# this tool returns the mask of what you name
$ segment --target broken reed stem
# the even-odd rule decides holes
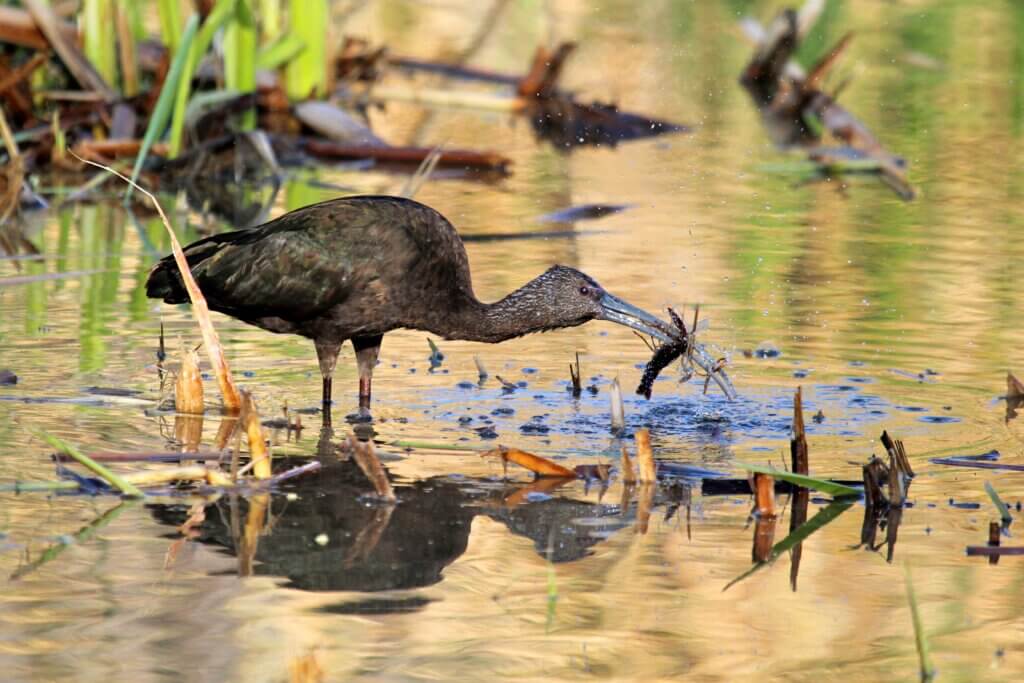
[[[572,387],[572,396],[575,398],[580,398],[582,389],[581,385],[580,370],[579,355],[578,351],[575,355],[575,363],[569,365]]]
[[[622,396],[621,387],[617,376],[612,382],[610,390],[611,428],[613,434],[621,433],[625,427],[624,406]]]
[[[271,466],[271,455],[265,440],[259,418],[258,410],[250,392],[242,391],[242,409],[240,420],[244,426],[249,447],[251,460],[250,465],[254,476],[259,479],[266,479],[272,477]]]
[[[804,424],[802,402],[802,387],[798,387],[794,399],[791,446],[791,470],[795,473],[803,475],[809,475],[809,453]]]
[[[124,496],[133,498],[142,497],[144,493],[131,483],[83,453],[74,446],[52,435],[42,432],[36,432],[36,435],[43,439],[51,446],[72,458],[108,483],[112,487],[121,492]]]
[[[761,517],[775,517],[774,500],[774,477],[760,472],[754,474],[755,504],[756,513]]]
[[[232,483],[228,475],[216,468],[196,464],[192,465],[130,473],[123,476],[125,480],[137,486],[158,486],[180,481],[202,481],[212,486],[230,487]]]
[[[657,481],[656,466],[650,442],[650,434],[648,429],[644,428],[637,430],[635,436],[637,451],[637,457],[639,465],[639,481],[642,483],[652,483]]]
[[[488,373],[486,367],[483,362],[478,355],[474,355],[473,359],[477,369],[478,373],[478,379],[481,384],[488,378]]]
[[[576,472],[542,457],[514,448],[500,447],[481,453],[480,457],[499,457],[504,463],[512,462],[531,471],[541,477],[577,477]]]
[[[193,312],[200,327],[205,348],[208,354],[222,394],[225,410],[234,413],[239,411],[241,404],[239,392],[232,376],[217,333],[212,323],[207,303],[191,272],[181,246],[171,225],[160,203],[153,194],[111,167],[81,157],[69,151],[74,156],[82,162],[113,174],[148,197],[155,207],[170,238],[174,257],[193,306]]]
[[[621,446],[621,463],[623,482],[630,485],[636,481],[636,474],[633,462],[625,446]]]
[[[199,367],[199,357],[194,349],[189,349],[183,346],[181,356],[181,366],[175,384],[175,409],[177,413],[193,415],[201,415],[204,411],[203,385]]]

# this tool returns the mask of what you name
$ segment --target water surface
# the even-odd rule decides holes
[[[564,153],[536,141],[526,122],[467,111],[424,111],[399,104],[372,115],[378,133],[389,141],[492,148],[514,159],[512,177],[493,183],[437,178],[416,197],[442,211],[466,235],[554,230],[540,217],[579,204],[626,204],[628,210],[569,226],[563,238],[468,243],[477,294],[495,300],[556,262],[580,268],[622,297],[649,310],[700,305],[713,324],[704,339],[727,356],[741,399],[731,404],[696,381],[680,387],[667,372],[649,402],[631,394],[649,353],[629,331],[602,323],[490,345],[443,341],[444,363],[431,372],[424,333],[389,333],[374,380],[378,436],[488,448],[502,442],[575,464],[609,462],[619,450],[608,430],[608,384],[617,376],[627,392],[628,447],[633,429],[649,425],[659,458],[738,474],[735,461],[784,461],[794,389],[803,386],[808,422],[812,472],[855,479],[884,429],[904,440],[917,473],[892,557],[859,546],[864,507],[856,504],[804,543],[794,591],[789,554],[724,592],[723,587],[751,566],[750,501],[744,496],[708,496],[680,484],[660,490],[646,533],[639,533],[638,493],[576,482],[551,491],[472,453],[382,450],[400,501],[392,511],[365,499],[366,485],[348,462],[337,462],[270,497],[216,501],[193,539],[182,543],[176,527],[190,515],[188,502],[126,505],[107,498],[3,494],[0,518],[0,577],[18,573],[0,597],[0,658],[8,680],[287,680],[289,662],[314,651],[329,680],[632,679],[736,680],[750,674],[794,680],[912,680],[917,664],[903,571],[910,566],[941,680],[1015,680],[1024,672],[1020,560],[967,559],[964,546],[983,543],[994,512],[982,485],[991,480],[1011,505],[1024,498],[1021,475],[940,467],[929,456],[1000,451],[1002,462],[1020,463],[1020,427],[999,402],[1007,369],[1024,369],[1016,269],[1024,262],[1022,219],[1024,13],[1015,3],[833,1],[800,56],[812,58],[850,29],[857,33],[843,66],[856,76],[841,98],[891,150],[905,156],[920,197],[907,204],[870,176],[814,183],[771,144],[737,78],[749,52],[735,27],[740,14],[770,18],[775,2],[605,3],[510,4],[469,62],[516,73],[549,34],[581,43],[565,75],[567,88],[695,128],[694,133]],[[47,273],[67,277],[0,286],[0,366],[17,372],[19,384],[0,387],[0,479],[53,479],[48,449],[30,430],[45,429],[90,450],[166,450],[174,421],[138,402],[98,397],[89,387],[133,389],[146,401],[159,398],[155,351],[161,321],[171,350],[199,341],[188,310],[145,300],[141,284],[167,243],[159,224],[108,204],[75,206],[38,215],[25,233],[43,259],[0,259],[0,280]],[[216,317],[233,368],[267,413],[317,405],[320,383],[311,344]],[[487,7],[388,2],[366,5],[344,27],[418,57],[445,56],[473,39]],[[367,192],[396,192],[405,178],[378,171],[331,170],[317,179]],[[283,190],[271,214],[337,195],[298,177]],[[280,454],[314,455],[320,418],[306,414],[299,442],[274,434]],[[354,406],[356,382],[352,351],[344,349],[335,383],[342,415]],[[190,239],[218,226],[179,206],[175,226]],[[587,392],[572,400],[566,367],[579,351]],[[524,386],[509,394],[493,378],[478,387],[474,354],[495,374]],[[68,537],[100,517],[104,525],[86,540]],[[777,358],[745,357],[763,343],[779,349]],[[63,541],[70,545],[50,561],[30,566]],[[789,510],[779,519],[775,541],[788,533]],[[210,444],[219,422],[211,415],[203,435]]]

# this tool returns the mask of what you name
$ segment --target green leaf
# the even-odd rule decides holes
[[[198,27],[198,15],[193,14],[190,18],[181,39],[179,48],[175,53],[144,136],[143,141],[134,165],[131,177],[132,183],[136,183],[147,155],[152,145],[163,133],[171,114],[180,78]],[[125,194],[125,203],[130,200],[134,187],[130,183]]]
[[[1007,527],[1012,523],[1013,519],[1011,514],[1005,502],[1001,499],[991,483],[986,481],[984,485],[986,491],[994,504],[999,511],[1003,527]]]
[[[848,486],[833,481],[801,475],[769,467],[739,462],[738,466],[749,471],[771,475],[778,480],[785,481],[795,485],[815,490],[836,497],[861,496],[861,489]]]
[[[257,55],[256,65],[259,70],[273,70],[290,61],[305,49],[305,43],[296,35],[290,33],[281,36],[271,44],[260,49]]]
[[[72,445],[62,440],[57,437],[41,431],[34,431],[35,435],[43,439],[53,447],[77,461],[127,497],[136,498],[143,497],[143,492],[134,485],[124,479],[100,463],[91,458]]]
[[[169,154],[172,159],[180,153],[184,129],[185,113],[191,91],[192,78],[203,56],[209,48],[216,34],[235,14],[235,0],[218,0],[187,50],[183,38],[181,51],[188,54],[176,88],[169,141]]]

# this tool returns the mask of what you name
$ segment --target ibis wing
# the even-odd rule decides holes
[[[278,317],[284,320],[297,321],[308,319],[346,300],[352,291],[351,263],[338,252],[337,244],[330,249],[318,238],[322,235],[315,231],[293,230],[264,231],[262,235],[240,235],[240,239],[212,245],[196,244],[208,254],[192,267],[192,272],[212,308],[242,318]]]

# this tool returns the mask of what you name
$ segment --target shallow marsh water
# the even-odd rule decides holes
[[[679,387],[668,371],[649,402],[631,395],[649,353],[630,332],[600,323],[491,346],[441,341],[445,362],[431,372],[424,333],[388,334],[374,381],[379,437],[490,447],[502,442],[577,464],[605,462],[618,450],[608,431],[608,383],[617,375],[626,390],[628,430],[650,425],[658,458],[738,474],[734,461],[779,462],[786,451],[793,390],[803,386],[813,472],[855,479],[883,428],[904,440],[917,473],[892,559],[858,547],[864,507],[856,504],[805,542],[795,592],[787,556],[723,592],[752,562],[747,497],[701,495],[699,483],[668,520],[664,515],[682,488],[661,490],[646,534],[637,533],[636,494],[625,507],[621,485],[528,490],[529,477],[467,454],[381,449],[401,502],[391,511],[371,505],[348,463],[336,463],[266,499],[222,501],[208,507],[196,540],[176,544],[189,505],[127,505],[88,538],[68,538],[116,505],[113,499],[28,494],[0,496],[0,576],[12,575],[66,541],[67,550],[6,586],[0,597],[0,663],[6,680],[287,680],[289,663],[313,651],[329,680],[630,679],[734,680],[751,674],[795,680],[911,680],[918,668],[902,573],[910,566],[941,681],[1018,680],[1024,670],[1021,561],[966,558],[964,546],[982,544],[995,511],[982,488],[988,479],[1011,505],[1024,498],[1022,475],[940,467],[929,456],[999,451],[1003,462],[1021,463],[1021,420],[1005,420],[1004,372],[1022,368],[1016,271],[1024,260],[1021,204],[1024,154],[1024,12],[1012,2],[831,3],[805,50],[813,56],[851,29],[857,34],[847,59],[856,77],[841,99],[895,152],[905,155],[921,197],[906,204],[874,178],[808,183],[770,143],[736,78],[749,52],[734,26],[741,13],[769,19],[779,3],[554,3],[548,14],[533,3],[511,3],[470,63],[519,72],[549,29],[581,44],[566,73],[566,86],[696,128],[695,133],[564,154],[534,140],[528,125],[495,115],[394,106],[374,119],[385,140],[493,147],[515,159],[513,176],[494,184],[434,179],[418,194],[468,235],[552,230],[542,215],[584,203],[631,204],[629,210],[572,226],[573,238],[468,243],[477,294],[494,300],[556,262],[579,267],[611,291],[649,310],[699,303],[713,325],[704,340],[726,351],[741,399],[732,405],[695,383]],[[27,234],[44,260],[0,259],[0,366],[18,373],[18,385],[0,387],[0,479],[53,479],[48,448],[28,430],[45,429],[92,451],[165,450],[170,418],[149,415],[142,403],[90,394],[89,387],[127,388],[157,398],[156,339],[162,320],[171,350],[199,339],[187,309],[147,302],[140,287],[156,255],[168,249],[159,225],[102,204],[40,214]],[[311,344],[216,318],[234,370],[268,413],[316,405],[320,384]],[[385,2],[357,11],[348,28],[420,56],[446,55],[470,41],[486,7]],[[396,192],[402,176],[325,170],[318,179],[368,192]],[[275,433],[282,454],[315,454],[319,419],[308,414],[298,443]],[[272,213],[335,195],[295,180],[282,194]],[[355,395],[355,363],[346,348],[335,381],[343,415]],[[270,509],[255,553],[240,552],[231,532]],[[570,398],[567,366],[578,350],[588,391]],[[199,218],[179,211],[177,226],[193,239]],[[775,345],[777,358],[743,357],[762,342]],[[478,387],[473,355],[482,357],[493,377]],[[3,280],[45,273],[70,276],[21,284]],[[526,386],[503,393],[493,374]],[[778,523],[776,542],[789,528],[788,510]],[[209,417],[204,442],[211,442],[218,420]]]

